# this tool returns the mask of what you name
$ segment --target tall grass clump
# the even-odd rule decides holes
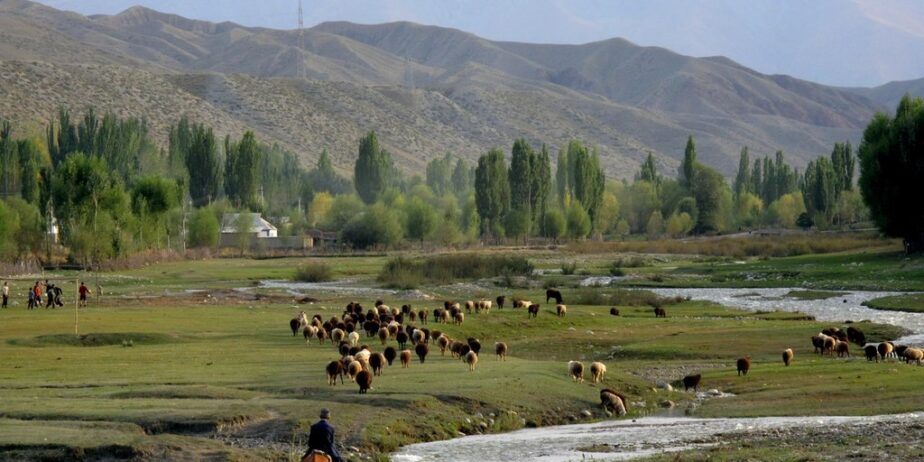
[[[569,263],[563,263],[561,266],[561,271],[563,275],[574,275],[577,269],[577,265],[574,261]]]
[[[296,269],[294,277],[296,281],[313,283],[320,282],[325,282],[333,280],[333,271],[331,267],[325,263],[312,261],[301,265]]]
[[[412,259],[400,256],[392,259],[384,266],[378,277],[378,281],[386,287],[402,289],[412,289],[425,284],[445,284],[460,280],[468,280],[504,276],[527,276],[533,272],[534,267],[526,258],[518,256],[501,255],[450,254],[418,259]]]

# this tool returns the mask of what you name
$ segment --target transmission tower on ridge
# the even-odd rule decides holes
[[[302,0],[299,0],[298,5],[298,24],[297,47],[298,49],[296,55],[297,60],[296,67],[297,79],[306,79],[304,64],[304,57],[303,53],[304,41],[303,37],[304,33],[303,11]]]

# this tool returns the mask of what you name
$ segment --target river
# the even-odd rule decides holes
[[[582,460],[626,460],[668,451],[679,451],[718,444],[716,435],[740,432],[789,428],[806,428],[835,425],[868,425],[886,421],[924,422],[924,413],[910,413],[897,415],[837,417],[828,416],[735,418],[704,419],[684,417],[651,417],[519,430],[511,433],[470,436],[450,440],[410,445],[391,455],[394,462],[422,462],[443,461],[466,462],[511,461],[535,461],[552,462]],[[876,298],[902,294],[898,292],[847,291],[843,295],[821,300],[802,300],[786,297],[790,291],[803,289],[775,288],[771,289],[653,289],[658,295],[689,297],[696,300],[706,300],[751,311],[798,311],[840,327],[845,320],[865,320],[902,326],[912,331],[908,336],[897,339],[897,343],[924,344],[924,314],[874,310],[863,306],[863,302]],[[585,452],[580,449],[604,444],[610,452]]]

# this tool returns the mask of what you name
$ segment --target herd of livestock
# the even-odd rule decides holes
[[[343,384],[345,375],[358,385],[360,393],[366,393],[371,387],[373,377],[381,375],[383,368],[398,359],[403,368],[408,368],[415,355],[421,364],[425,363],[431,344],[439,349],[442,357],[448,351],[453,358],[460,359],[473,372],[477,366],[482,347],[478,338],[454,339],[444,332],[425,327],[430,319],[438,323],[450,323],[461,326],[465,321],[466,313],[488,313],[495,307],[504,308],[508,297],[500,296],[493,300],[472,300],[464,302],[445,301],[440,309],[414,311],[407,303],[399,309],[390,307],[378,300],[373,308],[366,310],[360,303],[354,302],[347,304],[341,316],[333,316],[325,321],[318,313],[310,319],[304,311],[289,321],[293,337],[301,332],[307,345],[315,338],[321,344],[328,341],[339,350],[340,358],[330,361],[325,368],[329,385],[335,385],[338,380]],[[851,326],[845,330],[835,327],[827,328],[810,338],[817,354],[843,357],[850,357],[850,342],[861,345],[868,360],[875,361],[899,358],[921,364],[924,360],[924,350],[886,341],[876,344],[867,343],[864,333],[858,328]],[[607,388],[600,390],[600,404],[608,414],[625,415],[628,409],[628,401],[623,393]],[[555,299],[556,314],[560,317],[566,316],[567,309],[560,291],[551,288],[546,292],[547,300]],[[525,308],[529,317],[534,318],[539,314],[540,305],[527,300],[517,298],[511,300],[513,308]],[[567,365],[568,373],[575,382],[584,382],[584,363],[570,360]],[[593,383],[601,383],[606,372],[605,363],[594,361],[589,368]],[[702,374],[686,375],[681,381],[685,390],[698,390],[702,379]],[[746,356],[735,361],[738,375],[747,375],[751,367],[751,359]],[[497,360],[506,360],[508,349],[506,342],[498,341],[493,345]],[[367,344],[361,344],[362,332],[369,339],[378,339],[384,348],[380,353]],[[785,349],[782,354],[783,365],[789,366],[794,359],[793,349]],[[653,313],[657,317],[667,317],[664,308],[656,306]],[[610,315],[619,316],[619,310],[614,307],[610,309]],[[388,345],[388,341],[396,341],[397,348]]]

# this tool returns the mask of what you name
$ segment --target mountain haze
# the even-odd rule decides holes
[[[619,38],[580,45],[546,45],[491,41],[462,31],[405,22],[371,25],[337,22],[321,24],[302,33],[192,20],[136,6],[117,15],[86,17],[23,0],[0,0],[0,116],[12,119],[19,128],[38,130],[61,104],[78,111],[87,106],[147,117],[161,142],[166,139],[166,128],[183,114],[215,126],[219,133],[236,135],[251,126],[263,141],[280,143],[310,164],[327,147],[340,169],[351,169],[360,135],[374,129],[402,167],[418,174],[429,159],[449,152],[472,160],[494,145],[507,150],[514,139],[523,136],[535,144],[547,142],[553,149],[575,137],[598,147],[606,172],[613,177],[630,177],[648,151],[655,153],[664,173],[673,174],[688,134],[696,136],[700,159],[729,174],[736,168],[738,151],[745,144],[759,157],[782,149],[797,165],[829,151],[834,141],[857,140],[873,112],[889,108],[873,89],[840,89],[780,75],[766,76],[722,57],[693,58],[655,47],[641,47]]]

